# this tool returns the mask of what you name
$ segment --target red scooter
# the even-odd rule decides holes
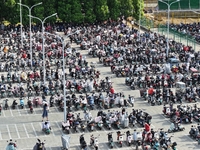
[[[120,146],[121,147],[122,147],[123,135],[125,135],[120,133],[122,132],[118,131],[117,133],[117,137],[118,143]]]

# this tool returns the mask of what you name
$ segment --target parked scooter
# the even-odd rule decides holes
[[[101,135],[99,135],[96,137],[95,138],[92,134],[90,140],[90,145],[94,147],[95,150],[98,150],[98,146],[99,148],[98,143],[98,137]]]
[[[82,134],[79,139],[81,147],[81,149],[86,150],[87,150],[87,144],[84,138],[84,134]]]
[[[0,117],[1,115],[2,107],[2,103],[0,103]]]
[[[118,131],[117,134],[117,138],[119,146],[122,147],[123,138],[123,134],[121,134],[121,131]]]
[[[55,97],[51,96],[49,101],[50,107],[53,107],[54,105],[54,98]]]
[[[128,100],[128,101],[132,106],[133,108],[134,106],[134,97],[129,95]]]
[[[131,146],[132,142],[132,134],[131,136],[130,131],[127,131],[126,133],[126,137],[127,145],[130,146]]]
[[[102,119],[101,121],[97,122],[97,126],[101,131],[102,129],[103,123]]]
[[[13,100],[12,107],[12,109],[15,109],[17,104],[19,104],[15,101],[17,100]]]
[[[185,127],[184,127],[179,123],[175,125],[175,123],[171,123],[169,130],[168,128],[168,133],[174,132],[181,131],[185,130]]]
[[[92,120],[88,123],[88,127],[90,131],[94,131],[95,122]]]
[[[14,143],[11,138],[10,141],[6,141],[9,142],[6,148],[6,150],[17,150],[16,140]]]
[[[23,110],[24,107],[24,101],[21,97],[20,99],[20,105]]]
[[[3,107],[6,111],[7,110],[9,106],[8,105],[8,99],[7,99],[3,101]]]
[[[29,99],[27,103],[27,104],[29,108],[31,113],[33,113],[33,104],[31,100]]]
[[[196,126],[195,128],[192,124],[190,131],[189,130],[189,134],[192,138],[197,139],[198,136],[200,135],[199,130]]]
[[[153,144],[153,149],[155,150],[159,150],[160,145],[158,139],[155,139],[154,143]]]
[[[47,134],[50,134],[51,131],[50,122],[46,121],[47,122],[43,122],[42,125],[42,131]]]
[[[33,148],[33,150],[46,150],[45,145],[44,147],[45,143],[45,139],[44,142],[40,142],[42,141],[39,139],[36,140],[38,141]]]
[[[107,134],[108,136],[108,140],[110,148],[113,148],[114,146],[113,137],[112,136],[112,132],[111,132]]]

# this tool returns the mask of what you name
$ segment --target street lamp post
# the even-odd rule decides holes
[[[32,36],[31,23],[31,12],[33,7],[34,9],[34,7],[42,4],[42,2],[36,4],[30,7],[26,6],[28,5],[22,4],[21,2],[16,4],[20,5],[20,8],[22,6],[26,7],[29,11],[29,28],[30,36],[29,34],[30,38],[29,36],[30,40],[30,53],[31,65],[31,69],[32,67],[32,41],[31,40]]]
[[[140,40],[140,34],[141,22],[141,6],[142,0],[140,0],[139,15],[139,42]]]
[[[64,122],[66,122],[66,118],[67,114],[66,109],[66,91],[65,84],[66,86],[65,71],[65,61],[64,52],[64,48],[65,42],[64,44],[64,39],[63,39],[58,35],[53,34],[46,32],[45,33],[50,35],[55,36],[58,38],[59,38],[59,39],[62,43],[62,58],[63,64],[62,62],[63,67],[62,65],[63,69],[63,91],[64,105]],[[67,35],[66,38],[67,38],[71,35],[75,34],[80,31],[78,30],[75,32]]]
[[[20,6],[20,26],[21,40],[21,45],[23,48],[23,43],[22,30],[22,9],[21,5]],[[20,5],[21,3],[21,0],[20,0]]]
[[[43,81],[44,83],[43,84],[47,83],[46,82],[46,74],[45,61],[45,57],[44,42],[44,31],[43,27],[44,29],[44,24],[47,19],[56,15],[58,14],[56,13],[54,14],[53,14],[47,17],[42,20],[40,18],[33,16],[27,15],[29,16],[36,19],[40,21],[42,25],[42,44],[43,58]]]
[[[162,0],[158,0],[161,2],[167,5],[168,7],[168,12],[167,10],[168,15],[168,19],[166,20],[168,20],[167,25],[167,46],[166,57],[168,60],[169,46],[169,30],[170,16],[170,9],[171,5],[175,3],[180,1],[181,0],[177,0],[171,3],[170,4]]]

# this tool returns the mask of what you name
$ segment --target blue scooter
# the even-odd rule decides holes
[[[23,110],[24,107],[24,101],[21,97],[20,99],[20,105]]]

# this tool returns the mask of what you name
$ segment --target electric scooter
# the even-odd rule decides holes
[[[96,149],[94,150],[98,150],[98,137],[101,135],[99,135],[96,137],[95,138],[92,134],[91,137],[90,145],[94,147]]]
[[[9,106],[8,105],[8,99],[7,99],[3,101],[3,107],[6,111],[7,110]]]
[[[123,135],[123,133],[122,135],[120,131],[118,131],[117,134],[117,138],[119,146],[122,147]]]
[[[11,138],[6,148],[6,150],[17,150],[16,140],[14,143]],[[8,142],[8,141],[7,140],[7,142]]]
[[[108,140],[110,148],[113,148],[114,146],[112,134],[112,132],[108,133]]]
[[[129,146],[131,146],[132,140],[132,134],[131,136],[130,131],[127,131],[126,133],[127,139],[126,139],[128,147]]]

